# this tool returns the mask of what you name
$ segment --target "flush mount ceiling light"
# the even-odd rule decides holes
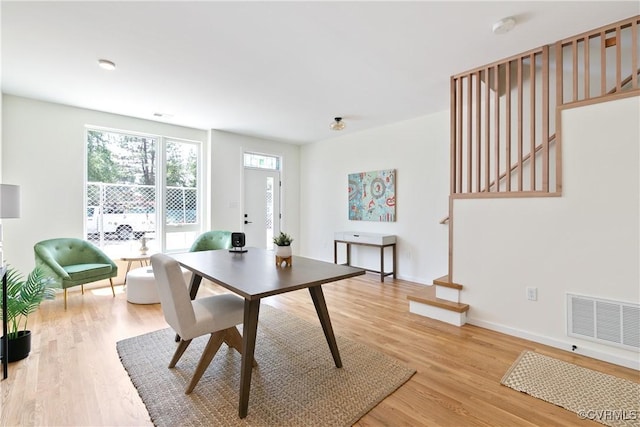
[[[104,59],[99,59],[98,62],[99,67],[105,70],[109,70],[110,71],[115,70],[116,66],[114,62]]]
[[[502,19],[497,22],[493,25],[493,33],[496,34],[503,34],[508,32],[512,29],[513,29],[516,23],[515,19],[512,17],[508,17],[503,19]]]
[[[345,126],[344,122],[342,122],[342,117],[335,117],[334,121],[330,124],[330,129],[336,131],[344,130]]]

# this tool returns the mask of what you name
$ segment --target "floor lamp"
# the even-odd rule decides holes
[[[2,344],[3,379],[6,379],[8,375],[8,337],[7,314],[7,284],[4,263],[2,243],[3,239],[2,224],[0,224],[0,274],[2,278],[2,323],[3,327]],[[20,218],[20,188],[16,185],[0,184],[0,219],[11,218]]]
[[[0,219],[13,218],[20,218],[20,187],[16,185],[0,184]],[[2,224],[0,224],[0,266],[4,267],[4,261],[2,243],[3,241]]]

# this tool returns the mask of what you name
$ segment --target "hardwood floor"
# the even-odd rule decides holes
[[[409,381],[360,420],[357,426],[464,426],[601,425],[591,421],[580,420],[575,414],[500,385],[500,379],[522,350],[529,349],[590,368],[635,381],[639,380],[639,372],[469,325],[459,328],[409,313],[406,295],[419,290],[421,286],[399,280],[387,280],[381,284],[377,275],[368,275],[323,286],[335,333],[359,341],[397,358],[418,371]],[[86,290],[83,297],[78,290],[69,293],[69,309],[64,311],[62,297],[44,303],[30,321],[29,328],[34,331],[31,355],[26,359],[9,365],[9,378],[0,383],[0,425],[48,426],[77,425],[130,426],[151,425],[146,409],[119,361],[115,344],[119,340],[166,327],[159,305],[136,305],[127,303],[121,286],[116,286],[117,295],[114,299],[109,288]],[[263,302],[320,325],[309,294],[304,290],[267,299]],[[216,285],[207,284],[200,289],[200,296],[224,291]]]

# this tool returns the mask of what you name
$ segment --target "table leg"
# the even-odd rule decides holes
[[[123,286],[126,286],[127,281],[127,277],[131,267],[132,262],[130,259],[128,262],[126,271],[124,281]]]
[[[396,247],[395,242],[392,246],[393,265],[393,278],[396,279],[397,264],[396,257]]]
[[[194,300],[197,294],[200,285],[202,280],[202,276],[199,275],[194,272],[192,275],[190,284],[189,288],[190,292],[190,300]]]
[[[192,275],[190,285],[189,284],[190,299],[193,300],[195,299],[197,293],[202,280],[202,276],[199,275],[194,272]],[[175,334],[175,342],[180,342],[180,338],[179,334]]]
[[[245,300],[244,305],[244,316],[242,340],[243,348],[241,367],[240,392],[239,399],[239,417],[244,418],[247,416],[254,354],[257,331],[259,310],[260,306],[260,300]]]
[[[325,336],[333,357],[335,364],[337,368],[342,368],[342,364],[337,344],[332,327],[321,285],[310,287],[309,291],[324,332]]]
[[[384,282],[385,273],[384,272],[384,246],[381,246],[380,249],[380,281],[383,282]]]

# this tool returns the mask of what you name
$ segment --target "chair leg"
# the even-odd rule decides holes
[[[169,368],[174,368],[177,363],[191,342],[193,340],[181,340],[172,358],[168,367]]]
[[[114,298],[115,296],[115,292],[112,278],[109,278],[110,283],[113,296]]]
[[[225,330],[225,337],[224,341],[229,347],[234,348],[241,354],[243,353],[242,341],[242,337],[239,332],[235,326]],[[254,357],[252,365],[253,367],[257,367],[258,365]]]
[[[190,394],[199,381],[224,340],[225,331],[223,330],[211,334],[211,335],[203,353],[197,366],[191,381],[185,390],[185,394]]]
[[[82,283],[81,288],[81,294],[84,295],[84,287]]]
[[[64,308],[66,312],[67,309],[67,290],[65,287],[64,292]]]

